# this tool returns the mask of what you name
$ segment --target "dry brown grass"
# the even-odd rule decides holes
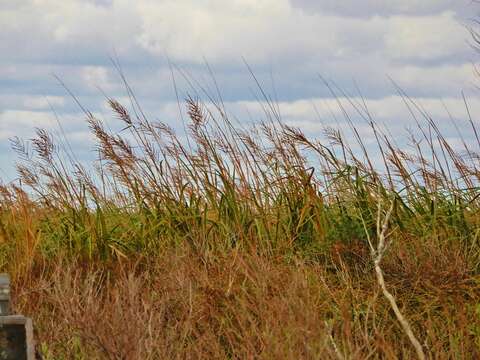
[[[125,261],[108,266],[104,264],[60,263],[44,271],[38,271],[34,277],[17,279],[14,295],[17,311],[33,316],[36,327],[37,338],[48,358],[72,358],[141,359],[177,358],[198,359],[253,358],[268,359],[322,359],[409,358],[415,355],[392,317],[391,311],[380,294],[372,275],[356,276],[345,268],[336,273],[327,272],[322,265],[296,261],[290,264],[237,251],[227,255],[216,254],[202,261],[187,249],[166,253],[154,260]],[[436,358],[473,358],[478,355],[476,340],[469,330],[473,324],[469,310],[470,296],[479,296],[478,288],[457,288],[454,294],[437,286],[435,292],[411,284],[407,286],[398,285],[392,287],[402,307],[408,308],[408,315],[429,353]]]

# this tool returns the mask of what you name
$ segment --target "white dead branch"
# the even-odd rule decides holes
[[[377,239],[376,250],[374,247],[369,237],[368,240],[372,254],[376,274],[378,283],[380,286],[384,296],[386,297],[388,301],[403,329],[415,349],[419,359],[424,360],[425,356],[422,346],[415,336],[407,319],[403,315],[400,310],[393,295],[387,290],[382,269],[380,265],[385,251],[388,247],[389,243],[386,242],[387,238],[387,233],[389,221],[394,208],[394,201],[392,201],[391,205],[382,221],[381,201],[379,203],[377,217]]]

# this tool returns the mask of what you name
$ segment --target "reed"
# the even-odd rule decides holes
[[[404,94],[404,101],[422,115],[417,131],[408,138],[408,146],[401,146],[353,99],[345,99],[369,126],[377,149],[366,146],[347,111],[344,116],[352,128],[353,144],[338,129],[326,128],[322,139],[310,138],[299,129],[285,124],[267,96],[264,101],[265,121],[245,128],[228,115],[221,102],[188,97],[184,103],[189,118],[187,143],[168,124],[148,119],[132,94],[130,108],[114,99],[107,99],[113,114],[124,130],[113,133],[88,110],[84,116],[96,140],[97,162],[82,165],[46,131],[39,128],[29,147],[20,138],[11,141],[19,157],[17,168],[19,184],[0,187],[0,265],[14,277],[16,308],[34,318],[44,358],[107,358],[116,359],[165,358],[409,358],[416,354],[386,301],[376,279],[375,249],[381,249],[381,271],[388,289],[428,357],[470,358],[480,356],[479,249],[478,242],[480,211],[478,154],[465,139],[461,151],[454,150],[433,119]],[[381,217],[387,218],[388,233],[378,231]],[[378,211],[384,204],[393,204],[389,213]],[[477,133],[475,122],[468,120],[473,132]]]

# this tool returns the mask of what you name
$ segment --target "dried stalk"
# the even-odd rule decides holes
[[[391,307],[393,310],[404,331],[407,335],[415,350],[419,359],[424,360],[425,358],[425,354],[421,345],[417,338],[416,338],[408,321],[403,315],[400,310],[393,295],[387,290],[382,270],[380,266],[383,256],[387,247],[386,244],[386,233],[388,228],[388,224],[394,207],[394,200],[392,203],[382,223],[381,216],[381,205],[379,202],[377,218],[377,237],[378,235],[377,249],[373,253],[375,269],[378,283],[382,290],[383,294],[389,302]]]

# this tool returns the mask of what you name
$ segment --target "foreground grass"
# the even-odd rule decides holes
[[[480,212],[478,155],[466,141],[461,152],[452,148],[426,113],[424,126],[419,126],[420,139],[411,138],[411,152],[399,148],[364,111],[355,107],[371,128],[382,170],[378,170],[354,126],[351,130],[359,151],[354,151],[340,132],[326,128],[327,142],[307,138],[301,131],[283,124],[273,105],[267,101],[264,123],[248,129],[232,123],[220,103],[205,105],[187,98],[189,140],[186,144],[165,124],[147,120],[133,98],[130,111],[111,98],[109,104],[125,129],[113,135],[90,112],[85,114],[98,146],[99,157],[95,173],[83,167],[68,150],[58,148],[48,133],[40,129],[32,142],[33,152],[18,138],[13,144],[20,156],[18,171],[22,186],[12,185],[1,187],[0,214],[0,266],[13,275],[15,309],[33,317],[41,350],[47,359],[250,358],[298,358],[317,359],[412,358],[416,354],[377,284],[373,265],[380,221],[392,206],[386,234],[387,250],[381,262],[387,285],[429,358],[472,358],[480,356],[480,250],[478,244]]]
[[[40,273],[16,280],[16,309],[34,317],[38,337],[46,358],[104,358],[127,359],[162,358],[303,358],[310,359],[347,358],[412,358],[415,354],[378,289],[372,275],[354,276],[345,270],[338,273],[327,272],[321,264],[309,264],[299,261],[289,264],[282,259],[265,258],[236,251],[226,256],[217,254],[202,260],[187,250],[168,251],[151,261],[140,259],[107,266],[74,262],[56,265],[51,273]],[[390,285],[426,349],[435,358],[475,358],[478,354],[478,332],[480,321],[474,305],[478,295],[478,285],[469,284],[467,279],[455,289],[445,290],[433,284],[417,285],[388,277]]]

